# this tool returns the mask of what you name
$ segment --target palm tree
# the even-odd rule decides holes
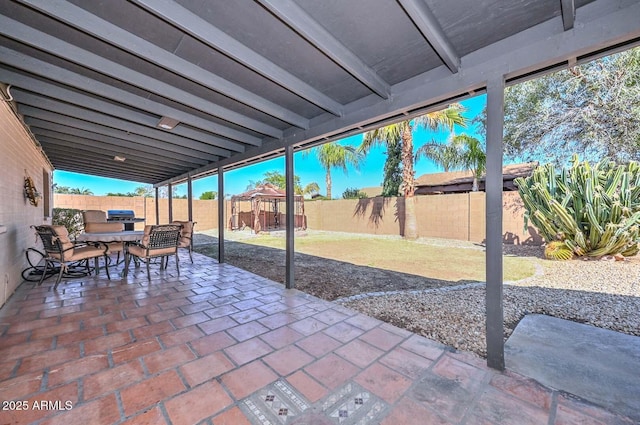
[[[454,144],[458,144],[462,153],[461,158],[462,167],[472,172],[473,178],[473,192],[478,191],[478,180],[484,173],[486,169],[486,152],[481,142],[477,139],[468,135],[462,134],[453,139]]]
[[[358,170],[363,158],[363,154],[353,147],[341,145],[336,142],[334,143],[327,143],[319,146],[312,149],[315,153],[319,161],[326,173],[326,186],[327,190],[326,195],[328,199],[332,199],[331,189],[332,185],[331,174],[331,168],[340,168],[347,175],[347,165],[351,165]],[[305,155],[310,153],[306,150]]]
[[[319,185],[315,182],[311,182],[305,186],[299,194],[306,195],[314,195],[319,193],[320,189]]]
[[[71,188],[69,192],[70,194],[85,195],[93,195],[93,192],[89,189],[82,187],[84,188]]]
[[[444,144],[433,141],[422,146],[416,151],[416,161],[423,157],[425,157],[429,159],[437,165],[443,168],[445,173],[459,168],[461,159],[460,158],[459,145],[453,143],[451,138],[447,143]]]
[[[413,199],[415,191],[415,179],[414,164],[415,158],[413,150],[413,130],[415,125],[434,131],[443,128],[452,131],[455,125],[466,126],[467,119],[461,114],[464,110],[461,104],[455,103],[442,110],[426,114],[411,120],[407,120],[367,132],[359,149],[361,152],[368,153],[373,146],[385,145],[389,148],[400,142],[402,146],[402,194],[405,198],[405,222],[404,237],[411,239],[417,238],[417,223],[415,213],[415,200]]]
[[[463,169],[471,171],[473,178],[473,191],[478,191],[478,181],[482,176],[486,169],[486,155],[485,150],[479,139],[463,134],[454,137],[444,144],[432,143],[423,145],[416,153],[416,159],[425,156],[444,168],[445,172],[455,169]]]

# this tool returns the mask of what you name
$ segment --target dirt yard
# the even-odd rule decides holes
[[[295,272],[296,288],[327,300],[333,300],[358,294],[371,292],[424,289],[485,281],[485,254],[483,246],[466,242],[431,239],[427,240],[407,241],[397,237],[373,236],[326,232],[305,231],[296,234]],[[225,243],[225,260],[231,264],[278,282],[284,283],[285,269],[285,240],[283,232],[255,235],[245,232],[227,232]],[[517,251],[521,256],[509,255],[505,258],[504,275],[506,280],[518,280],[534,275],[534,258],[542,249],[529,247],[515,248],[511,251]],[[217,239],[214,232],[196,234],[194,241],[195,251],[214,258],[217,256]]]

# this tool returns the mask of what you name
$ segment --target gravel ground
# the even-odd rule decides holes
[[[504,296],[505,339],[509,336],[517,324],[526,314],[539,313],[635,335],[640,336],[640,260],[636,257],[623,262],[609,260],[591,261],[575,260],[564,262],[538,261],[538,271],[534,277],[504,285]],[[485,328],[485,291],[483,286],[457,289],[438,290],[420,293],[412,293],[378,296],[342,301],[343,305],[462,350],[474,352],[481,356],[486,357]],[[505,250],[517,251],[528,248],[511,247]],[[538,247],[534,252],[539,255]]]

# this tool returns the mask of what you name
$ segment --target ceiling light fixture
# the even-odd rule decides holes
[[[160,120],[157,125],[160,128],[167,130],[171,130],[180,123],[179,122],[179,121],[175,119],[163,116]]]
[[[116,161],[121,162],[123,162],[127,159],[123,156],[119,156],[117,155],[112,158]]]

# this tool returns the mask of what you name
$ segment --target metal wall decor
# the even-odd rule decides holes
[[[27,175],[24,179],[24,195],[26,199],[28,199],[30,204],[34,206],[38,206],[39,201],[41,197],[41,195],[36,188],[33,181],[31,177]]]

